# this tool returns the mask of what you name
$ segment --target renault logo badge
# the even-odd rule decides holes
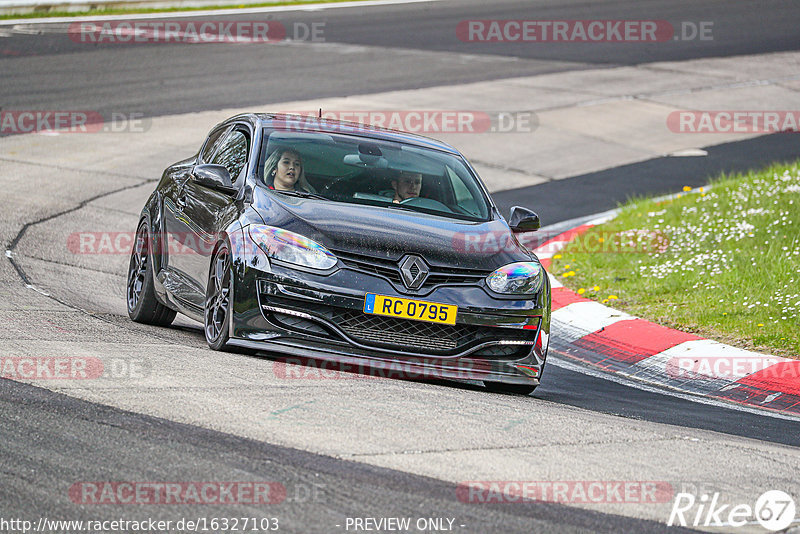
[[[419,289],[423,284],[429,273],[429,269],[421,257],[413,255],[408,255],[403,258],[399,264],[399,268],[404,285],[409,289]]]

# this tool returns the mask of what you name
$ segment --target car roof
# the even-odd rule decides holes
[[[226,122],[237,120],[247,120],[255,126],[298,131],[353,135],[373,139],[403,143],[442,151],[461,156],[460,152],[450,145],[441,141],[416,134],[383,128],[359,123],[292,114],[274,113],[247,113],[233,117]]]

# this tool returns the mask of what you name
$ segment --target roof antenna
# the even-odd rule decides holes
[[[319,113],[318,118],[321,119],[322,117],[322,108],[319,108]]]

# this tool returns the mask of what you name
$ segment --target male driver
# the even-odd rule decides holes
[[[399,203],[409,198],[419,197],[422,183],[422,174],[402,171],[397,178],[391,181],[392,187],[395,193],[393,200],[394,203]]]

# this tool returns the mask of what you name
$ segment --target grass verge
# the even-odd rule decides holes
[[[29,13],[9,14],[0,14],[0,20],[26,19],[60,17],[78,17],[112,15],[139,14],[160,13],[205,11],[223,9],[236,9],[298,5],[307,4],[336,3],[366,0],[290,0],[286,1],[278,1],[249,4],[221,4],[212,6],[190,7],[140,8],[100,9],[81,11],[54,11],[42,10]]]
[[[551,272],[566,286],[586,297],[663,325],[742,347],[787,357],[800,358],[800,161],[742,175],[722,176],[712,181],[710,188],[684,192],[673,199],[657,201],[651,198],[634,199],[624,206],[614,220],[596,227],[573,241],[552,259]]]

